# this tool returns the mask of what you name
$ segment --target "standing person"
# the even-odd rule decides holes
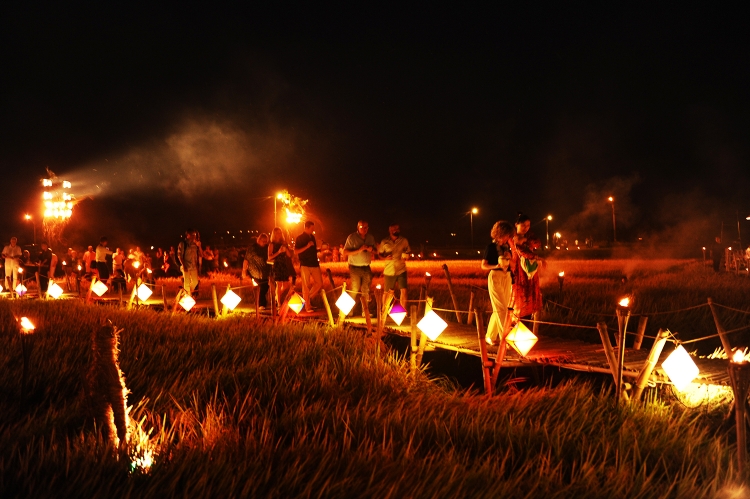
[[[504,221],[497,221],[490,232],[492,239],[485,251],[481,264],[481,269],[489,271],[488,280],[488,290],[493,311],[487,327],[486,340],[488,344],[498,345],[503,335],[508,312],[511,305],[512,287],[513,280],[510,268],[512,254],[509,240],[513,235],[514,229],[510,222]]]
[[[210,271],[213,271],[213,265],[214,255],[213,251],[210,247],[210,245],[206,245],[203,251],[202,273],[207,276]]]
[[[119,271],[124,275],[124,266],[125,256],[124,252],[121,248],[117,248],[112,258],[113,264],[113,271],[116,275]]]
[[[282,231],[279,227],[275,227],[272,231],[270,242],[268,246],[268,261],[273,266],[271,271],[275,284],[275,298],[278,304],[281,305],[281,299],[285,297],[292,285],[293,277],[296,275],[290,255],[288,246],[283,235]]]
[[[22,253],[21,247],[17,245],[17,239],[14,235],[10,240],[9,244],[4,247],[2,251],[2,256],[5,260],[5,287],[8,288],[9,278],[12,283],[12,290],[16,289],[18,282],[18,270],[21,265]]]
[[[53,256],[52,251],[46,242],[41,242],[40,247],[41,249],[38,258],[38,268],[40,283],[40,292],[46,292],[48,287],[50,270]]]
[[[370,266],[374,252],[376,248],[376,243],[374,237],[369,232],[369,225],[367,221],[360,220],[357,225],[357,231],[349,235],[344,246],[342,256],[347,258],[349,268],[351,285],[350,293],[357,303],[359,301],[356,295],[359,291],[363,294],[365,305],[369,307],[369,301],[370,285],[372,278],[372,272]]]
[[[92,268],[95,263],[95,253],[93,250],[93,246],[89,245],[86,251],[83,256],[84,269],[84,273],[88,275],[92,274]]]
[[[516,233],[512,240],[512,250],[513,258],[511,264],[514,280],[513,285],[514,313],[520,319],[528,319],[542,308],[542,300],[539,277],[537,271],[543,262],[534,252],[541,247],[541,242],[530,230],[531,221],[529,217],[519,212],[515,225]]]
[[[300,263],[302,282],[303,297],[305,301],[305,309],[307,313],[315,311],[310,300],[321,291],[323,284],[320,267],[317,254],[317,244],[314,232],[314,221],[306,221],[304,225],[304,231],[296,238],[294,252],[298,255]],[[310,280],[312,280],[312,287],[310,287]]]
[[[177,249],[177,257],[183,277],[183,287],[188,294],[192,296],[198,284],[198,275],[199,255],[201,251],[200,243],[197,239],[197,231],[193,229],[188,229],[185,234],[185,240],[180,242]]]
[[[714,272],[720,272],[720,265],[722,257],[724,254],[725,250],[721,242],[721,237],[717,236],[712,244],[710,248],[711,255],[713,267]]]
[[[99,245],[96,248],[95,254],[96,266],[100,281],[108,281],[110,276],[109,267],[106,260],[107,255],[112,255],[113,253],[107,246],[108,241],[106,236],[101,236]]]
[[[271,270],[271,266],[267,263],[269,238],[266,233],[261,233],[256,240],[251,242],[246,252],[243,264],[243,271],[251,277],[258,285],[260,294],[258,300],[259,309],[264,310],[267,306],[267,297],[269,289],[269,278]]]
[[[385,259],[384,276],[385,284],[384,289],[385,293],[395,288],[396,283],[400,291],[400,304],[406,310],[408,310],[407,303],[408,294],[407,287],[407,277],[406,260],[408,259],[410,251],[408,240],[400,235],[400,229],[399,224],[391,224],[389,227],[389,236],[381,241],[378,251],[380,257]]]

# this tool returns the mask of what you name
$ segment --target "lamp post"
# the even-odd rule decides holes
[[[546,225],[546,240],[547,244],[546,245],[548,250],[550,248],[549,231],[549,223],[552,219],[552,215],[548,215],[545,219]]]
[[[470,225],[471,243],[471,247],[472,251],[474,249],[473,228],[473,215],[478,213],[478,208],[474,207],[469,211],[470,217]]]
[[[36,230],[35,221],[30,214],[25,214],[24,218],[28,221],[31,221],[33,226],[33,240],[35,246],[36,244]]]
[[[283,194],[279,192],[274,197],[274,227],[278,227],[277,212],[277,199],[279,200],[283,198]]]
[[[614,197],[610,196],[609,195],[608,200],[612,205],[612,209],[613,231],[613,239],[616,244],[616,223],[615,210],[615,206]]]

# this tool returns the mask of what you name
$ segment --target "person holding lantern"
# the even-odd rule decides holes
[[[514,279],[513,286],[514,314],[520,319],[529,319],[542,308],[542,300],[538,270],[544,263],[534,252],[541,247],[541,242],[530,230],[531,221],[527,215],[519,212],[515,225],[515,235],[511,241],[512,257],[511,268]]]
[[[506,323],[508,311],[511,306],[513,280],[510,267],[512,256],[511,247],[509,241],[514,233],[514,229],[510,222],[504,221],[497,221],[490,232],[492,240],[487,246],[481,264],[483,270],[489,271],[488,280],[488,290],[493,311],[487,327],[486,340],[488,344],[497,345],[505,332],[504,327]]]

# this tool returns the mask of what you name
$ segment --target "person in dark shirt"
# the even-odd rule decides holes
[[[259,288],[258,306],[261,311],[267,307],[267,297],[269,289],[269,279],[271,268],[267,263],[269,238],[267,233],[261,233],[254,242],[253,240],[245,253],[245,260],[243,264],[243,272],[247,273],[255,282]]]
[[[41,250],[38,257],[40,288],[40,292],[46,292],[48,286],[49,280],[50,268],[52,260],[52,251],[46,242],[41,242],[40,244]]]
[[[317,245],[314,233],[314,222],[310,221],[305,221],[304,232],[298,236],[295,242],[295,254],[299,256],[301,270],[303,297],[305,301],[305,308],[306,312],[313,312],[314,310],[311,303],[311,299],[321,291],[323,284],[317,253]],[[312,280],[312,286],[309,285]]]

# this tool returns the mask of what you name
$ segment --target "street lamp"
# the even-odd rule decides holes
[[[283,198],[283,195],[280,191],[274,198],[274,227],[278,227],[277,214],[277,199],[279,200]]]
[[[474,247],[473,232],[473,215],[478,213],[478,208],[474,207],[469,211],[470,217],[471,241],[471,245],[472,251]]]
[[[550,247],[549,234],[549,221],[553,220],[552,219],[552,215],[548,215],[545,220],[546,224],[546,233],[547,249],[551,248]]]
[[[35,221],[30,214],[25,214],[24,218],[28,221],[31,221],[33,225],[33,237],[34,245],[36,245],[36,232]]]
[[[612,206],[613,231],[613,239],[616,244],[616,223],[615,210],[615,206],[614,197],[610,196],[609,195],[608,200]]]

